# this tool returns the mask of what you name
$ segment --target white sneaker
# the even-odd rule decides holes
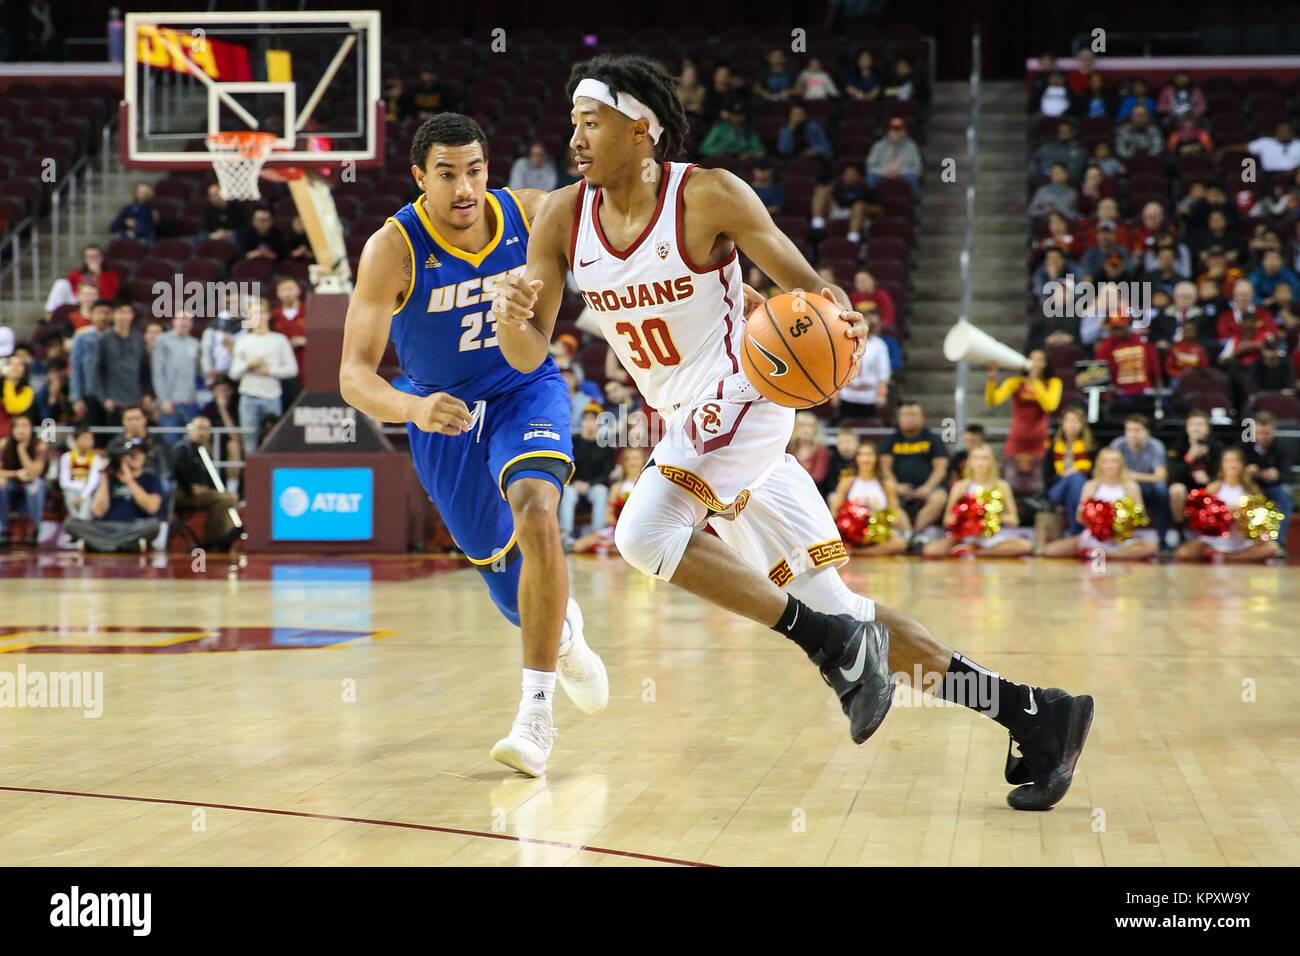
[[[557,675],[560,684],[572,702],[585,714],[594,714],[600,712],[606,707],[609,695],[608,677],[603,661],[586,643],[583,632],[583,619],[579,604],[570,597],[566,611],[566,621],[569,625],[570,637],[568,644],[562,644],[558,658]]]
[[[547,761],[557,732],[554,728],[550,711],[539,708],[519,711],[509,735],[496,743],[491,751],[492,758],[530,777],[539,777],[545,774]]]

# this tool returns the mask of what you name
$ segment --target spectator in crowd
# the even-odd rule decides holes
[[[548,153],[546,147],[540,142],[536,141],[530,144],[527,156],[522,156],[515,160],[511,168],[508,183],[510,190],[517,190],[529,188],[549,192],[556,188],[558,175],[553,159]]]
[[[1163,443],[1151,436],[1148,419],[1142,414],[1131,414],[1125,419],[1124,434],[1113,440],[1109,447],[1121,453],[1129,477],[1138,484],[1146,509],[1150,515],[1162,547],[1172,548],[1175,542],[1169,540],[1169,507],[1167,451]]]
[[[383,86],[383,93],[382,97],[385,108],[385,121],[397,123],[402,120],[401,105],[404,94],[402,81],[399,76],[392,75],[385,78]]]
[[[46,490],[43,478],[46,470],[46,445],[37,438],[30,415],[20,413],[13,417],[11,428],[0,441],[0,545],[9,545],[10,539],[7,529],[10,511],[16,504],[16,495],[22,494],[23,509],[31,524],[31,529],[26,544],[34,546],[39,542],[39,531],[44,509]]]
[[[892,74],[887,77],[883,83],[882,94],[885,98],[903,101],[921,98],[918,81],[915,75],[913,65],[910,59],[904,56],[896,56]]]
[[[243,459],[243,447],[242,438],[238,430],[239,424],[235,384],[222,374],[211,385],[212,400],[201,410],[201,415],[218,428],[226,430],[218,439],[217,453],[213,459],[225,463],[237,463]],[[240,470],[234,466],[226,468],[223,479],[227,489],[237,493],[239,486]]]
[[[221,376],[227,376],[232,362],[236,337],[241,333],[241,323],[238,317],[225,313],[219,315],[208,324],[200,338],[200,371],[208,388],[212,388],[214,382]]]
[[[796,81],[795,95],[803,100],[810,101],[840,97],[840,92],[832,77],[823,67],[821,59],[816,56],[810,56],[805,69],[801,71]]]
[[[1049,501],[1055,505],[1064,507],[1070,535],[1078,535],[1084,529],[1078,517],[1078,507],[1084,485],[1091,475],[1096,444],[1082,407],[1073,406],[1064,412],[1056,432],[1048,446],[1048,454],[1044,456],[1044,483]]]
[[[898,408],[898,425],[895,431],[881,440],[879,448],[882,475],[897,484],[897,493],[903,508],[912,520],[913,531],[909,540],[909,548],[919,547],[917,534],[936,524],[942,517],[946,501],[944,486],[948,465],[948,452],[939,437],[925,427],[924,413],[919,403],[906,401]]]
[[[1082,531],[1047,544],[1043,551],[1045,557],[1069,557],[1092,556],[1100,552],[1110,560],[1144,560],[1155,555],[1159,546],[1155,531],[1148,528],[1139,528],[1125,540],[1099,539],[1082,526],[1083,508],[1091,500],[1114,502],[1126,496],[1137,503],[1143,496],[1140,486],[1126,470],[1124,457],[1115,448],[1100,449],[1095,458],[1094,476],[1083,485],[1075,518]]]
[[[1022,351],[1026,354],[1035,349],[1042,349],[1052,346],[1080,345],[1080,322],[1072,308],[1071,291],[1064,283],[1056,283],[1043,298],[1042,306],[1031,322]]]
[[[36,396],[29,379],[28,366],[21,356],[12,353],[4,362],[4,374],[0,397],[0,439],[9,436],[12,421],[15,416],[27,414],[32,410]]]
[[[1289,120],[1283,120],[1277,124],[1274,136],[1259,137],[1248,144],[1249,151],[1257,157],[1264,172],[1271,174],[1276,173],[1285,173],[1300,167],[1300,142],[1294,136],[1293,128]]]
[[[42,422],[47,420],[52,421],[57,425],[71,425],[76,419],[75,413],[68,386],[68,364],[66,358],[59,357],[47,360],[45,383],[37,390],[33,410]]]
[[[87,281],[94,282],[99,291],[99,298],[110,300],[116,297],[120,282],[119,276],[113,271],[104,269],[104,251],[100,245],[89,245],[83,249],[83,262],[80,268],[72,270],[67,276],[55,281],[44,307],[44,318],[49,320],[55,310],[64,305],[78,305],[79,301],[75,291],[82,282]]]
[[[255,450],[259,444],[263,417],[278,419],[282,413],[282,379],[296,376],[298,371],[291,344],[285,336],[271,330],[269,301],[264,298],[249,301],[246,321],[251,333],[236,338],[229,376],[239,382],[239,419],[247,452]]]
[[[1068,118],[1062,118],[1057,127],[1057,138],[1041,145],[1031,154],[1029,173],[1029,186],[1034,189],[1050,176],[1052,165],[1063,164],[1067,170],[1069,182],[1077,182],[1082,175],[1088,156],[1076,137],[1074,122]]]
[[[94,426],[103,424],[104,413],[103,402],[103,386],[99,368],[99,344],[102,338],[109,333],[112,320],[113,304],[105,300],[98,300],[91,311],[92,325],[79,331],[74,338],[69,355],[70,370],[69,393],[73,403],[74,413],[78,422]]]
[[[1162,238],[1157,244],[1155,268],[1144,272],[1140,278],[1154,291],[1163,291],[1171,296],[1174,288],[1179,282],[1187,278],[1187,273],[1179,272],[1176,267],[1177,243],[1171,238]]]
[[[707,94],[707,88],[699,79],[697,64],[688,58],[683,60],[677,84],[677,90],[678,98],[687,114],[693,118],[702,118],[704,114]]]
[[[1294,506],[1294,499],[1290,485],[1292,477],[1292,462],[1288,453],[1276,439],[1276,418],[1269,411],[1260,411],[1254,414],[1255,428],[1254,442],[1247,441],[1243,444],[1246,462],[1246,474],[1257,482],[1263,493],[1274,502],[1283,515],[1278,540],[1285,547]]]
[[[559,527],[567,549],[571,549],[574,538],[576,506],[580,500],[589,501],[591,508],[592,532],[604,529],[611,476],[615,466],[614,447],[609,443],[599,439],[599,416],[602,409],[595,403],[589,403],[581,414],[579,430],[573,437],[574,475],[563,491],[559,508]]]
[[[73,447],[63,453],[60,457],[58,469],[59,486],[69,517],[90,519],[93,495],[108,458],[94,446],[94,436],[86,426],[78,426],[74,431]],[[71,543],[69,537],[63,544]]]
[[[843,427],[837,432],[835,444],[831,446],[825,476],[818,489],[824,497],[831,495],[845,476],[852,476],[856,470],[856,457],[859,448],[863,443],[855,431],[851,428]]]
[[[91,324],[91,312],[95,302],[99,299],[98,286],[94,281],[85,280],[79,283],[76,289],[77,308],[58,323],[51,318],[33,334],[33,342],[38,346],[47,346],[53,339],[71,340],[78,330]]]
[[[1057,70],[1056,59],[1052,53],[1046,52],[1039,56],[1036,68],[1032,74],[1031,88],[1027,106],[1030,113],[1036,108],[1047,85],[1052,73]]]
[[[439,80],[438,72],[432,68],[425,68],[420,73],[419,82],[406,93],[402,109],[403,118],[414,116],[421,122],[433,117],[437,113],[452,109],[454,105],[448,87]]]
[[[1185,518],[1185,506],[1190,491],[1205,488],[1217,472],[1224,448],[1221,442],[1211,434],[1209,415],[1203,410],[1198,408],[1188,412],[1183,434],[1177,435],[1168,447],[1167,469],[1169,485],[1169,506],[1171,525],[1176,529],[1182,528]]]
[[[1177,156],[1192,155],[1209,155],[1213,149],[1213,144],[1209,133],[1193,114],[1187,113],[1178,117],[1177,124],[1168,137],[1165,150]]]
[[[302,300],[302,290],[297,280],[290,276],[282,276],[275,284],[277,303],[272,312],[272,330],[286,336],[290,341],[298,367],[297,379],[285,379],[285,408],[293,403],[305,384],[305,353],[307,344],[305,307]]]
[[[857,448],[850,468],[843,471],[828,499],[832,514],[836,514],[845,502],[866,506],[873,514],[892,509],[893,515],[891,533],[886,540],[857,545],[854,551],[865,556],[885,556],[903,553],[907,549],[911,526],[907,512],[899,501],[896,482],[881,473],[878,450],[868,442],[863,442]]]
[[[1126,174],[1127,168],[1122,160],[1114,155],[1110,142],[1103,139],[1095,143],[1089,162],[1098,165],[1108,180],[1113,180]],[[1118,206],[1115,213],[1107,218],[1118,218]]]
[[[870,51],[863,49],[858,52],[854,60],[854,66],[850,76],[845,81],[845,92],[851,99],[866,100],[877,99],[880,95],[882,86],[875,69],[874,60]]]
[[[121,424],[121,416],[125,407],[139,402],[142,395],[141,380],[145,349],[143,337],[132,328],[136,312],[130,303],[118,300],[112,308],[112,326],[99,337],[96,348],[97,360],[97,376],[103,413],[103,424],[116,426]]]
[[[576,152],[570,147],[566,147],[566,158],[564,168],[557,176],[557,188],[575,183],[583,177],[577,167]]]
[[[767,65],[761,68],[753,87],[755,95],[765,100],[781,100],[789,98],[794,95],[797,78],[793,68],[789,63],[784,50],[775,47],[767,54]]]
[[[1204,180],[1197,179],[1185,184],[1186,191],[1175,207],[1175,214],[1181,224],[1181,230],[1183,234],[1187,233],[1189,219],[1193,210],[1203,203],[1207,194],[1207,186]]]
[[[1269,191],[1259,196],[1247,214],[1250,219],[1280,220],[1291,214],[1300,204],[1286,179],[1280,175],[1274,177],[1269,186]]]
[[[770,214],[775,217],[782,214],[785,202],[783,186],[775,181],[774,171],[770,162],[765,159],[759,159],[754,166],[751,182],[752,187]]]
[[[1246,257],[1242,260],[1243,268],[1249,272],[1261,265],[1262,256],[1269,250],[1281,250],[1282,246],[1280,235],[1265,222],[1252,221],[1252,233],[1246,244]]]
[[[939,558],[959,553],[981,554],[988,556],[1014,557],[1028,554],[1032,548],[1030,542],[1013,531],[1020,523],[1016,499],[1008,482],[999,476],[997,462],[992,448],[984,444],[970,452],[967,460],[969,476],[954,483],[949,493],[943,517],[945,527],[951,525],[955,517],[955,506],[966,495],[986,491],[999,491],[1003,498],[1002,529],[991,535],[968,536],[958,539],[949,533],[926,544],[922,551],[926,557]]]
[[[873,418],[886,406],[891,375],[891,363],[888,349],[880,335],[881,323],[878,314],[863,312],[867,318],[869,331],[866,338],[857,373],[831,400],[837,421],[855,418]]]
[[[835,182],[819,186],[813,197],[812,208],[812,228],[824,229],[828,219],[849,219],[849,226],[847,237],[850,242],[860,242],[861,231],[872,209],[879,209],[857,166],[853,164],[846,164]]]
[[[1095,57],[1091,50],[1085,48],[1079,51],[1076,56],[1076,65],[1069,77],[1069,84],[1072,91],[1077,94],[1082,93],[1090,87],[1092,73],[1096,72]]]
[[[1159,127],[1152,121],[1149,109],[1142,104],[1135,105],[1127,120],[1117,127],[1115,135],[1115,153],[1122,159],[1126,160],[1136,156],[1158,156],[1162,154],[1165,143]]]
[[[948,470],[947,481],[949,488],[958,480],[969,477],[967,462],[971,451],[987,444],[986,432],[984,426],[978,423],[970,423],[965,427],[962,437],[962,447],[956,454],[952,456]]]
[[[187,423],[185,437],[172,449],[170,474],[176,489],[176,508],[207,511],[204,546],[224,551],[244,532],[231,518],[231,509],[238,508],[238,496],[233,492],[218,489],[202,458],[201,450],[212,458],[211,433],[211,421],[198,414]]]
[[[1099,202],[1103,199],[1113,197],[1115,192],[1115,187],[1113,181],[1106,178],[1102,168],[1098,163],[1090,161],[1085,170],[1083,180],[1079,190],[1078,208],[1081,215],[1090,217],[1095,211]]]
[[[1075,273],[1077,267],[1067,259],[1063,251],[1057,247],[1049,247],[1044,254],[1042,265],[1032,275],[1032,287],[1034,294],[1040,298],[1045,298],[1051,295],[1053,290],[1053,283],[1060,285],[1067,284],[1066,277]]]
[[[1077,192],[1069,186],[1069,173],[1064,163],[1054,163],[1051,168],[1050,181],[1039,187],[1029,205],[1029,215],[1036,218],[1043,217],[1053,210],[1071,219],[1077,217]]]
[[[589,532],[573,543],[573,553],[585,553],[595,551],[609,552],[617,550],[614,541],[614,531],[617,519],[645,465],[648,451],[638,445],[628,445],[619,456],[619,461],[611,477],[613,484],[608,501],[604,526],[601,530]]]
[[[1004,448],[1004,455],[1028,454],[1037,457],[1043,455],[1047,444],[1049,419],[1059,406],[1062,393],[1062,380],[1051,373],[1045,351],[1038,349],[1028,355],[1028,369],[1024,375],[1013,375],[998,384],[999,368],[994,364],[987,365],[986,404],[994,408],[1011,398],[1012,404],[1012,422]]]
[[[172,330],[159,337],[153,351],[151,366],[154,394],[158,404],[160,424],[165,427],[181,427],[198,414],[197,388],[200,342],[192,336],[192,317],[184,311],[178,311],[172,320]],[[179,440],[177,432],[163,435],[163,442],[170,445]]]
[[[821,485],[825,480],[830,458],[830,452],[822,437],[820,421],[811,411],[801,411],[796,414],[792,434],[786,449],[809,473],[816,484]]]
[[[1074,112],[1085,118],[1110,117],[1115,107],[1114,100],[1106,86],[1104,77],[1100,72],[1095,72],[1089,76],[1089,84],[1085,91],[1074,97],[1073,104]]]
[[[780,131],[778,137],[778,154],[787,159],[806,157],[812,157],[828,163],[831,154],[830,141],[820,124],[808,118],[807,109],[802,103],[797,101],[790,104],[787,122]]]
[[[133,201],[123,207],[109,225],[109,232],[118,237],[137,239],[150,243],[154,240],[161,219],[160,214],[153,204],[154,194],[152,186],[147,181],[135,184]]]
[[[1077,259],[1077,253],[1081,243],[1076,242],[1076,238],[1070,230],[1070,222],[1060,213],[1054,210],[1046,214],[1047,234],[1036,243],[1036,250],[1041,252],[1052,246],[1056,246],[1066,253],[1068,259]]]
[[[1210,273],[1211,277],[1221,281],[1229,278],[1225,275],[1229,268],[1234,268],[1244,243],[1240,233],[1233,229],[1226,213],[1219,209],[1214,209],[1208,214],[1206,227],[1191,233],[1191,244],[1196,253],[1197,260],[1208,270],[1211,265],[1210,258],[1216,256],[1223,257],[1217,269]]]
[[[1254,289],[1256,305],[1266,306],[1270,303],[1279,284],[1284,284],[1290,287],[1292,294],[1300,293],[1300,276],[1284,265],[1281,252],[1275,249],[1271,249],[1264,252],[1261,258],[1261,266],[1250,274],[1249,280]]]
[[[159,320],[151,318],[145,325],[142,337],[145,347],[141,368],[140,386],[141,390],[140,404],[151,420],[157,420],[157,404],[153,384],[152,372],[153,350],[156,343],[163,333],[163,325]]]
[[[726,155],[762,157],[764,153],[764,148],[757,134],[749,124],[747,111],[743,102],[737,101],[723,112],[719,120],[711,129],[700,146],[701,154],[707,156]]]
[[[1157,254],[1161,241],[1172,241],[1176,247],[1175,270],[1181,275],[1190,277],[1192,271],[1190,254],[1186,247],[1178,242],[1177,228],[1167,220],[1164,207],[1160,203],[1152,201],[1143,206],[1139,224],[1130,231],[1130,250],[1135,258],[1135,267],[1145,271],[1154,271],[1157,266]]]
[[[1247,374],[1247,393],[1252,397],[1268,394],[1280,393],[1294,396],[1296,392],[1296,375],[1292,364],[1282,357],[1282,342],[1277,334],[1269,334],[1262,340],[1259,361],[1252,363]]]
[[[887,135],[873,144],[866,161],[867,185],[874,188],[881,179],[902,179],[910,184],[914,196],[919,193],[919,179],[921,171],[921,157],[916,144],[908,134],[905,121],[900,117],[893,117],[889,122]]]
[[[121,439],[137,439],[145,451],[146,461],[146,469],[158,476],[163,487],[164,498],[170,493],[170,463],[168,453],[164,446],[148,434],[149,420],[144,410],[138,405],[131,405],[123,410]]]
[[[1286,344],[1286,349],[1289,354],[1300,354],[1300,311],[1297,307],[1292,287],[1280,282],[1275,289],[1272,298],[1264,304],[1271,310],[1280,334]]]
[[[261,206],[253,212],[251,222],[239,235],[239,244],[246,259],[259,258],[267,258],[278,260],[285,257],[287,249],[284,237],[279,229],[275,227],[270,209]]]
[[[1110,372],[1110,380],[1114,393],[1112,400],[1117,410],[1127,410],[1136,407],[1153,407],[1153,401],[1148,397],[1149,391],[1159,386],[1162,374],[1157,352],[1144,336],[1132,329],[1132,321],[1128,309],[1123,307],[1110,314],[1108,322],[1109,334],[1095,345],[1095,359],[1108,362]]]
[[[305,231],[301,216],[295,215],[291,217],[288,232],[284,234],[285,240],[285,247],[289,258],[305,259],[314,261],[314,255],[311,248],[310,240]]]
[[[1206,100],[1200,88],[1195,86],[1189,73],[1185,70],[1179,70],[1162,89],[1156,103],[1156,113],[1163,117],[1181,117],[1185,115],[1191,115],[1199,118],[1206,113]]]
[[[854,273],[853,288],[850,292],[850,301],[854,308],[860,310],[864,303],[871,302],[877,307],[881,321],[882,331],[888,333],[895,331],[897,326],[895,307],[891,294],[882,287],[878,286],[871,272],[861,268]]]
[[[726,121],[724,113],[732,110],[737,103],[744,104],[748,98],[748,91],[726,64],[719,64],[715,67],[711,84],[706,92],[705,101],[704,120],[706,124],[713,124],[721,120]]]
[[[1257,359],[1260,343],[1265,335],[1279,333],[1276,322],[1267,311],[1255,304],[1254,284],[1248,279],[1240,279],[1232,285],[1232,298],[1230,307],[1220,312],[1217,319],[1215,334],[1221,347],[1220,362],[1239,361],[1249,364]]]
[[[1208,225],[1210,213],[1217,210],[1224,213],[1228,229],[1238,230],[1240,226],[1240,219],[1238,211],[1234,203],[1230,201],[1221,183],[1211,181],[1205,185],[1204,197],[1192,203],[1187,215],[1186,228],[1193,232],[1205,229]]]
[[[577,365],[562,369],[562,376],[567,384],[570,400],[570,421],[576,420],[580,421],[582,412],[586,405],[593,401],[593,396],[582,389],[582,382],[579,376]]]
[[[1265,561],[1283,552],[1280,543],[1265,539],[1253,539],[1234,526],[1228,535],[1201,535],[1180,545],[1173,556],[1179,560],[1195,560],[1203,558],[1209,553],[1218,553],[1226,562]],[[1207,493],[1223,502],[1230,509],[1237,508],[1247,497],[1262,493],[1259,485],[1247,471],[1244,454],[1240,449],[1233,447],[1223,452],[1216,479],[1206,486]]]
[[[1067,85],[1065,72],[1056,69],[1049,75],[1047,83],[1038,99],[1038,111],[1042,116],[1051,117],[1058,117],[1064,115],[1072,108],[1072,97]]]
[[[240,233],[246,229],[245,209],[242,203],[231,202],[222,197],[219,185],[214,182],[208,184],[206,192],[207,200],[201,219],[202,236],[206,239],[225,239],[233,242],[238,240]]]
[[[90,520],[70,516],[64,523],[64,530],[74,538],[83,540],[87,551],[146,551],[149,542],[158,536],[161,530],[159,516],[164,500],[160,478],[145,468],[146,454],[140,439],[119,439],[110,446],[108,462],[93,494]]]
[[[1130,84],[1127,92],[1121,98],[1115,117],[1116,123],[1121,123],[1129,117],[1135,109],[1141,106],[1150,114],[1155,108],[1155,103],[1149,95],[1146,81],[1141,78],[1135,78]]]
[[[1113,256],[1119,257],[1122,272],[1127,272],[1132,268],[1129,253],[1117,240],[1115,222],[1111,220],[1100,220],[1096,227],[1096,244],[1085,253],[1079,263],[1079,270],[1084,281],[1095,282],[1104,275],[1104,262]]]

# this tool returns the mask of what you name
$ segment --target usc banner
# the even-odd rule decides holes
[[[239,45],[207,38],[203,35],[149,26],[140,26],[137,35],[137,59],[152,68],[188,72],[180,57],[186,56],[211,79],[226,82],[245,82],[253,80],[248,50]]]

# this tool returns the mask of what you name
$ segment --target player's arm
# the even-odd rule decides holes
[[[686,185],[685,203],[688,207],[704,210],[720,233],[729,237],[760,271],[786,292],[798,289],[825,294],[841,306],[841,316],[852,325],[846,334],[857,340],[854,353],[855,366],[865,347],[864,340],[868,330],[865,318],[853,310],[848,295],[840,286],[826,283],[816,272],[796,246],[775,224],[771,215],[751,187],[738,177],[724,169],[697,169],[691,172]]]
[[[394,306],[409,289],[413,266],[407,246],[396,225],[387,222],[365,245],[358,267],[356,286],[347,310],[339,375],[340,391],[346,402],[363,413],[385,422],[413,422],[423,430],[445,434],[459,434],[469,429],[472,423],[468,409],[460,400],[444,393],[420,397],[393,388],[377,371],[388,342]]]
[[[542,190],[531,188],[522,188],[524,189],[512,190],[513,194],[519,202],[530,229],[540,209],[541,205],[548,193]]]
[[[510,365],[522,372],[531,372],[541,365],[546,359],[569,268],[568,248],[577,189],[575,185],[546,194],[539,207],[530,231],[526,268],[523,275],[506,276],[495,285],[492,309],[497,318],[497,342],[502,354]]]

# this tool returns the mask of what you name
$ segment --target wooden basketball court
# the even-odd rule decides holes
[[[830,865],[1300,865],[1300,759],[1294,705],[1300,588],[1294,568],[1114,564],[1099,574],[1086,562],[857,560],[846,571],[850,584],[885,604],[909,608],[944,640],[1013,678],[1094,694],[1097,716],[1070,795],[1049,814],[1016,813],[1005,805],[1006,732],[962,708],[928,706],[906,689],[876,737],[856,748],[835,702],[813,667],[788,642],[604,557],[573,558],[573,591],[585,609],[588,639],[608,663],[612,695],[607,712],[587,718],[559,695],[556,745],[546,779],[524,779],[492,761],[487,750],[507,730],[518,700],[518,634],[497,615],[476,572],[443,558],[250,558],[242,569],[214,559],[199,573],[185,559],[12,554],[0,559],[6,609],[0,635],[0,680],[71,671],[103,674],[96,718],[83,707],[1,707],[0,858],[13,864]]]

